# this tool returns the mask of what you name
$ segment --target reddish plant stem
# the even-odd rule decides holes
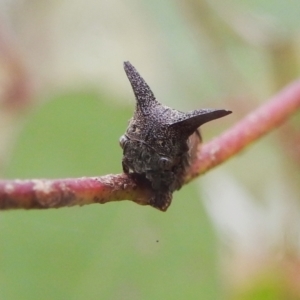
[[[142,205],[147,205],[151,192],[149,188],[145,185],[137,185],[132,176],[128,176],[124,174],[117,174],[98,177],[50,180],[38,179],[40,180],[6,180],[0,181],[0,210],[22,208],[26,209],[43,208],[55,208],[78,205],[84,205],[94,203],[104,203],[123,200],[131,200]],[[219,137],[199,147],[197,157],[193,163],[186,177],[186,183],[203,173],[220,164],[243,149],[247,146],[285,121],[300,107],[300,81],[295,81],[275,96],[268,102],[247,116],[226,132]]]
[[[151,195],[151,191],[145,186],[137,186],[133,178],[124,174],[118,174],[114,175],[109,175],[98,177],[90,177],[74,178],[51,180],[43,179],[21,180],[4,180],[0,181],[0,209],[15,209],[19,208],[30,209],[36,209],[55,208],[96,203],[103,203],[128,199],[142,205],[147,205],[147,200]]]
[[[276,128],[283,123],[294,113],[300,108],[300,80],[297,80],[286,87],[267,102],[240,121],[220,136],[205,144],[199,147],[198,152],[197,159],[193,164],[186,177],[186,182],[188,182],[194,178],[206,172],[215,166],[220,164],[242,150],[267,133]]]

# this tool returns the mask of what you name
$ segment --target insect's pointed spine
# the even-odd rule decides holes
[[[156,100],[154,95],[150,88],[143,78],[140,75],[131,63],[127,61],[128,62],[124,62],[124,69],[129,80],[136,98],[137,104],[137,110],[141,112],[144,115],[149,115],[151,112],[151,108],[159,104]]]
[[[227,115],[231,113],[232,112],[228,110],[210,109],[201,109],[185,113],[182,117],[181,115],[177,120],[174,120],[170,126],[171,127],[178,129],[178,131],[187,134],[188,136],[191,135],[195,130],[196,132],[197,128],[204,124],[208,122],[222,117]]]

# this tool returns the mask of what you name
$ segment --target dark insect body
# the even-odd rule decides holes
[[[227,110],[205,109],[200,109],[185,113],[160,104],[155,97],[148,85],[135,69],[129,62],[124,62],[124,68],[133,90],[136,98],[136,109],[127,129],[125,134],[120,139],[120,144],[123,149],[123,157],[122,164],[124,173],[137,173],[145,179],[150,182],[153,193],[153,197],[149,200],[149,204],[154,207],[164,211],[169,207],[172,199],[172,193],[176,190],[180,189],[183,183],[186,172],[190,164],[193,144],[195,140],[201,143],[201,137],[197,128],[206,122],[223,117],[232,112]]]

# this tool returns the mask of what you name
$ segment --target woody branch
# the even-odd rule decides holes
[[[55,208],[96,203],[105,203],[115,201],[130,200],[142,205],[147,205],[149,197],[151,196],[151,189],[146,185],[137,185],[134,175],[117,174],[97,177],[48,180],[44,179],[26,180],[0,180],[0,209],[4,210],[21,208],[26,209],[40,209]],[[300,108],[300,79],[289,85],[272,98],[266,103],[248,115],[227,131],[218,137],[207,143],[199,146],[197,156],[189,170],[186,177],[185,184],[189,182],[193,179],[225,161],[239,152],[252,143],[284,122],[294,113]]]

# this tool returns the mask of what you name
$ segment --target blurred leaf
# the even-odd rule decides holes
[[[9,167],[7,171],[7,177],[29,178],[32,177],[84,176],[99,175],[109,172],[121,172],[121,167],[119,162],[122,154],[121,149],[118,145],[118,140],[120,136],[125,130],[127,125],[127,121],[130,117],[131,113],[129,109],[117,109],[115,106],[106,104],[111,100],[94,95],[79,93],[59,96],[49,101],[31,115],[25,129],[20,136]]]

